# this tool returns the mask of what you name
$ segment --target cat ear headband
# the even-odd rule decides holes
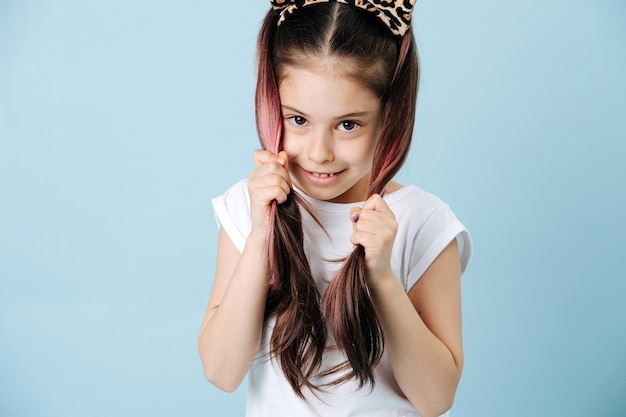
[[[287,15],[292,13],[297,10],[310,5],[333,2],[348,4],[375,14],[391,31],[394,35],[401,36],[405,34],[410,26],[412,10],[416,0],[396,0],[392,1],[378,0],[269,0],[274,10],[280,11],[280,17],[278,21],[278,27],[284,21]]]

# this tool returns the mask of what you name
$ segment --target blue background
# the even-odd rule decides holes
[[[217,233],[209,200],[251,171],[251,153],[257,146],[253,109],[254,59],[257,30],[268,5],[265,1],[216,2],[192,1],[0,1],[0,416],[242,416],[246,389],[225,395],[205,381],[196,349],[196,338],[211,288]],[[624,257],[626,224],[626,3],[619,0],[559,0],[511,2],[496,0],[419,0],[413,24],[419,41],[423,72],[414,145],[400,182],[414,183],[446,200],[474,235],[475,255],[463,280],[466,365],[453,416],[553,416],[626,415],[626,326]]]

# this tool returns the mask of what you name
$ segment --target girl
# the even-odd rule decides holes
[[[414,186],[403,186],[391,180],[406,159],[413,129],[418,81],[418,65],[415,42],[409,23],[413,1],[298,1],[274,0],[259,35],[256,104],[257,127],[263,149],[254,153],[255,168],[249,178],[236,184],[213,202],[220,229],[214,286],[199,337],[199,349],[206,376],[216,387],[233,392],[248,374],[247,416],[440,416],[451,407],[462,369],[460,278],[472,253],[469,233],[442,201]]]

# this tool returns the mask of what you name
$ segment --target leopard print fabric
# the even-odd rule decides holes
[[[410,26],[412,10],[416,0],[397,0],[393,1],[377,0],[277,0],[270,0],[273,9],[280,11],[279,26],[285,20],[286,16],[301,8],[320,3],[336,2],[351,5],[373,13],[388,27],[394,35],[401,36],[405,34]]]

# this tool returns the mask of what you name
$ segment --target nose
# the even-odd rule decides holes
[[[312,132],[308,144],[306,155],[307,159],[317,164],[322,164],[334,160],[334,156],[332,146],[332,135],[324,130]]]

